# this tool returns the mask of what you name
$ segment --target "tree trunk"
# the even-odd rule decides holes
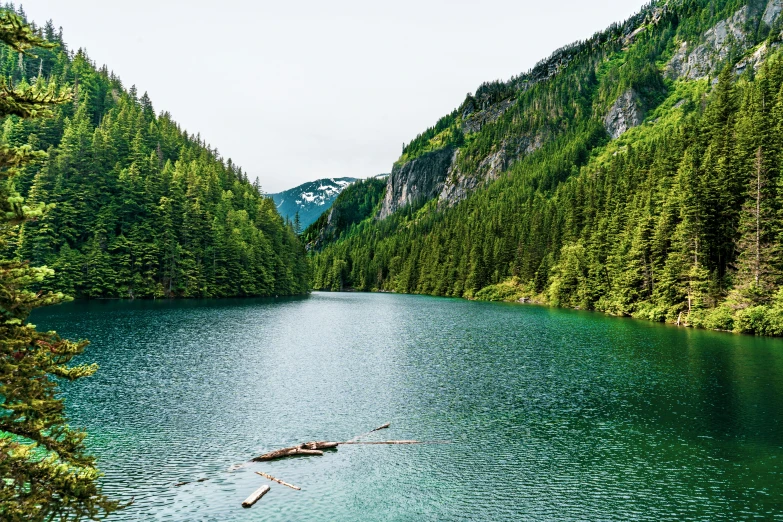
[[[762,182],[761,183],[762,160],[762,148],[758,147],[756,155],[756,207],[755,211],[756,225],[756,230],[755,245],[756,251],[754,272],[755,282],[758,287],[760,280],[761,261],[760,244],[760,206]]]

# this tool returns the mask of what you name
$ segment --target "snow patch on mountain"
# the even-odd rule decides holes
[[[324,211],[328,209],[339,194],[348,186],[358,179],[345,177],[343,178],[328,178],[306,183],[294,188],[275,194],[268,194],[274,200],[280,214],[285,218],[293,220],[298,212],[302,230],[316,220]]]

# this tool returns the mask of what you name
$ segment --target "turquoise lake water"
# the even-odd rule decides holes
[[[99,362],[101,369],[94,377],[65,386],[71,424],[89,430],[88,444],[105,472],[105,492],[135,503],[108,520],[227,521],[610,520],[694,520],[783,519],[783,341],[683,329],[583,312],[402,295],[313,293],[310,297],[283,299],[128,302],[77,302],[38,311],[32,319],[40,328],[55,329],[65,336],[93,340],[80,362]],[[393,426],[367,439],[449,440],[453,444],[417,446],[344,446],[323,456],[248,464],[252,456],[308,440],[346,440],[389,421]],[[273,488],[254,508],[242,509],[240,503],[263,483]],[[253,472],[262,470],[303,488],[296,492],[261,478]]]

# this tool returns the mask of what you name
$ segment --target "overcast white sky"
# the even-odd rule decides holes
[[[548,0],[401,0],[382,2],[351,0],[220,0],[139,0],[119,2],[112,0],[29,0],[22,3],[29,18],[41,24],[50,18],[63,29],[66,42],[72,49],[85,48],[98,65],[105,64],[123,79],[126,88],[135,83],[140,92],[148,91],[158,112],[166,109],[188,132],[199,133],[226,158],[230,157],[260,181],[264,190],[274,193],[317,178],[345,176],[364,177],[390,171],[403,145],[456,107],[484,81],[507,78],[525,71],[556,49],[626,18],[641,8],[644,0]]]

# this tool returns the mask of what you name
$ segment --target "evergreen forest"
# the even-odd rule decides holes
[[[139,94],[134,86],[128,88],[106,67],[96,67],[85,50],[69,50],[61,31],[50,21],[42,27],[31,25],[33,32],[53,46],[20,53],[6,45],[0,47],[0,73],[16,90],[64,88],[74,93],[70,102],[55,107],[50,118],[27,120],[11,114],[0,121],[0,145],[46,151],[47,159],[26,165],[14,179],[16,192],[31,206],[46,204],[46,213],[25,223],[6,248],[7,254],[54,270],[55,275],[40,283],[40,288],[82,298],[232,297],[302,294],[308,290],[307,260],[291,224],[283,221],[272,202],[238,165],[221,157],[218,151],[180,127],[167,112],[157,113],[147,93]],[[6,11],[15,11],[13,4],[6,4]],[[23,20],[25,14],[20,7],[16,11]]]
[[[438,197],[403,207],[384,220],[376,212],[331,242],[312,251],[312,282],[315,289],[403,292],[486,300],[527,301],[698,327],[764,335],[783,335],[783,57],[781,53],[781,17],[774,1],[685,0],[681,2],[652,2],[631,20],[561,50],[529,72],[509,81],[487,83],[450,115],[406,145],[398,166],[449,146],[458,151],[451,172],[480,175],[483,160],[522,138],[540,141],[540,147],[520,157],[495,178],[486,178],[468,197],[453,202]],[[627,92],[645,118],[613,140],[605,116]],[[690,58],[710,71],[695,78],[671,73],[678,52],[706,41]],[[509,107],[500,116],[477,129],[466,124],[472,111],[500,105]],[[720,41],[716,27],[737,35]]]

